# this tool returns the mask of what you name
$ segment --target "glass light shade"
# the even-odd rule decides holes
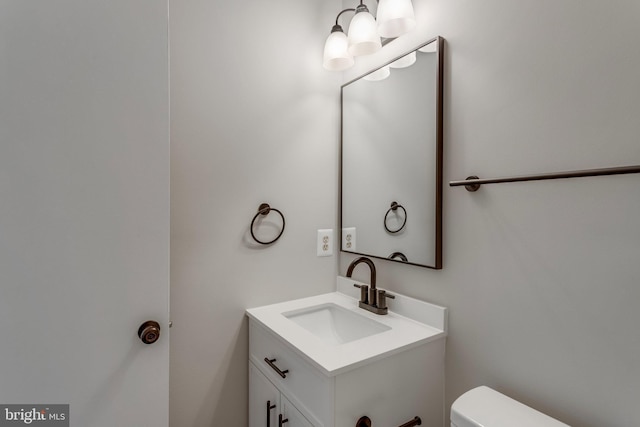
[[[416,62],[416,52],[414,51],[398,59],[389,65],[392,68],[404,68],[408,67],[412,65]]]
[[[413,29],[416,25],[415,16],[411,0],[380,0],[377,9],[377,22],[379,35],[385,38],[394,38],[402,35]]]
[[[377,31],[376,22],[373,16],[365,9],[365,11],[357,11],[350,23],[348,33],[349,46],[348,51],[354,56],[366,55],[371,54],[377,51],[382,47],[380,37]]]
[[[390,70],[389,66],[385,66],[363,77],[363,79],[370,81],[378,81],[383,80],[390,76]]]
[[[354,60],[348,49],[348,40],[346,35],[341,31],[333,31],[327,38],[324,49],[323,66],[326,69],[332,71],[341,71],[353,66]]]

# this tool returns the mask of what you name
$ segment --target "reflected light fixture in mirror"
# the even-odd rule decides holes
[[[398,68],[404,68],[408,67],[412,65],[416,62],[417,56],[415,51],[413,51],[388,65],[392,68],[400,69]]]
[[[418,49],[419,52],[428,53],[433,53],[437,52],[437,45],[434,43],[430,43],[425,46]]]
[[[363,77],[364,80],[371,81],[380,81],[385,79],[390,76],[390,71],[389,66],[385,66]]]
[[[368,55],[376,52],[382,48],[381,34],[393,34],[393,39],[411,30],[415,25],[415,19],[411,0],[380,0],[377,12],[378,19],[374,18],[364,3],[360,0],[360,4],[354,9],[344,9],[337,15],[335,24],[332,28],[331,32],[325,43],[323,62],[323,68],[332,71],[342,71],[354,65],[354,56]],[[355,12],[348,29],[347,37],[338,22],[341,15],[346,12]]]
[[[390,64],[372,72],[364,76],[363,79],[369,81],[380,81],[385,79],[389,77],[391,73],[391,68],[400,69],[409,67],[415,63],[417,58],[416,52],[414,51],[398,59]]]

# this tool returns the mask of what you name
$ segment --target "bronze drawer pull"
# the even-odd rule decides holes
[[[270,419],[271,419],[270,415],[270,411],[275,408],[276,408],[276,405],[271,405],[271,401],[269,400],[268,400],[266,405],[267,407],[267,421],[266,426],[269,427],[270,427]]]
[[[273,362],[277,361],[274,357],[274,359],[270,359],[266,357],[265,356],[264,360],[268,365],[280,375],[283,379],[286,378],[286,374],[290,371],[289,370],[285,370],[283,371],[276,366]]]
[[[421,420],[417,415],[414,419],[398,427],[412,427],[417,426],[422,424],[422,422]]]
[[[370,418],[366,416],[362,416],[356,423],[356,427],[372,427],[372,422]],[[410,421],[401,425],[401,426],[398,427],[414,427],[422,424],[422,423],[421,419],[417,416],[415,418]]]

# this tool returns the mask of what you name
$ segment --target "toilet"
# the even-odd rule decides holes
[[[569,427],[569,426],[486,386],[480,386],[469,391],[460,396],[453,404],[451,408],[451,427]]]

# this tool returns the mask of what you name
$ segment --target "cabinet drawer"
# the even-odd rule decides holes
[[[251,319],[250,324],[250,342],[249,351],[251,360],[293,404],[297,408],[317,427],[332,426],[333,402],[332,398],[333,384],[333,379],[324,375],[291,349],[276,336],[256,322]],[[286,371],[284,378],[275,370]],[[263,359],[273,360],[273,367]]]

